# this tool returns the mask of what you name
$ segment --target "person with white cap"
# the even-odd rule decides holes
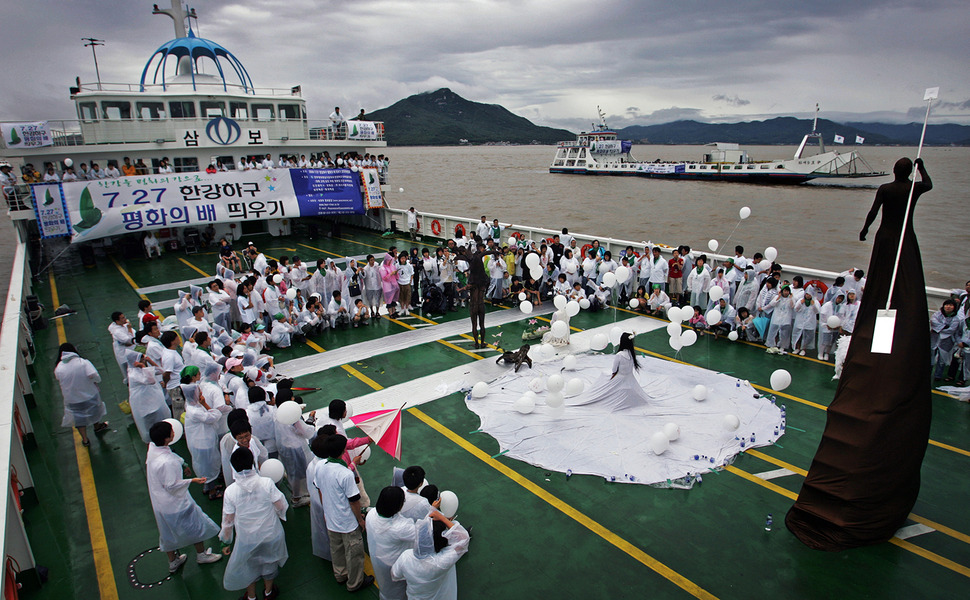
[[[249,403],[248,398],[248,387],[245,381],[243,372],[242,359],[237,357],[231,357],[226,362],[226,371],[220,382],[222,387],[230,396],[232,404],[235,408],[246,409]]]
[[[179,553],[179,548],[186,545],[194,545],[197,553],[197,562],[201,564],[214,563],[223,558],[204,546],[204,541],[219,533],[219,528],[202,510],[187,491],[191,483],[204,484],[206,480],[202,477],[187,479],[183,477],[184,461],[170,449],[169,445],[177,441],[173,427],[168,421],[162,421],[153,425],[150,430],[151,443],[149,444],[146,462],[147,482],[154,514],[159,531],[159,548],[168,555],[170,573],[174,573],[187,559],[186,555]]]
[[[406,582],[407,600],[457,600],[458,596],[456,568],[457,561],[468,551],[471,536],[459,522],[450,520],[440,513],[433,511],[430,519],[425,519],[417,523],[414,548],[403,551],[392,566],[390,572],[393,580]]]

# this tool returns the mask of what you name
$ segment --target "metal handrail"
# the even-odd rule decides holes
[[[81,83],[79,90],[86,93],[111,92],[156,93],[177,94],[180,88],[188,88],[188,93],[198,90],[204,90],[208,89],[220,91],[224,89],[223,82],[214,83],[200,82],[193,83],[189,82],[166,83],[164,87],[160,84],[151,84],[125,83],[101,82]],[[232,92],[239,90],[246,96],[279,96],[302,97],[302,91],[298,85],[294,94],[294,88],[254,88],[226,82],[224,86]],[[196,90],[192,90],[194,84]]]

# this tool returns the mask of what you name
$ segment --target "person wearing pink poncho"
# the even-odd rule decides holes
[[[396,316],[396,304],[399,291],[399,287],[397,274],[398,268],[395,262],[395,249],[393,246],[384,256],[382,265],[379,267],[379,271],[384,298],[388,312],[388,316],[392,318]]]

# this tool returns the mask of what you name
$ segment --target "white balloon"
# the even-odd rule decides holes
[[[650,447],[654,454],[659,455],[664,453],[669,447],[669,440],[663,431],[658,431],[651,436],[650,441]]]
[[[728,339],[731,341],[736,341],[739,339],[739,335],[737,331],[730,331],[728,335]]]
[[[582,393],[585,387],[585,383],[582,379],[576,378],[571,378],[566,384],[564,390],[564,394],[571,397],[578,395]]]
[[[639,299],[635,297],[630,299],[629,304],[629,305],[631,309],[635,309],[639,308]]]
[[[543,275],[543,269],[539,265],[534,267],[529,267],[529,271],[532,278],[538,281],[542,279]]]
[[[539,349],[540,354],[545,358],[549,358],[553,357],[556,351],[554,346],[548,343],[542,343]]]
[[[180,420],[172,418],[168,418],[163,420],[168,423],[172,426],[174,437],[170,444],[174,444],[179,441],[182,437],[184,429],[182,422]]]
[[[531,269],[537,269],[540,265],[540,258],[538,254],[532,253],[526,254],[526,265]]]
[[[285,471],[283,463],[277,459],[270,458],[270,459],[265,460],[259,470],[261,476],[270,478],[274,483],[278,483],[283,478]]]
[[[454,492],[447,490],[440,492],[439,497],[440,499],[439,510],[446,518],[451,519],[456,515],[459,507],[459,501],[457,496]]]
[[[709,250],[713,252],[717,250],[719,245],[717,240],[716,239],[713,239],[709,240],[708,245]]]
[[[273,282],[276,284],[280,284],[283,280],[283,278],[281,274],[277,274],[273,276]]]
[[[670,423],[666,423],[663,428],[663,432],[669,441],[673,441],[678,439],[680,435],[680,429],[678,425],[672,422]]]
[[[552,324],[550,330],[553,337],[558,338],[564,338],[568,335],[569,331],[569,327],[565,321],[557,321]]]
[[[670,322],[666,327],[666,330],[669,336],[676,337],[681,335],[682,328],[679,323]]]
[[[593,336],[590,343],[590,348],[593,350],[600,351],[606,348],[606,346],[610,343],[608,338],[605,334],[599,333]]]
[[[518,300],[521,301],[525,301],[527,298],[527,294],[524,292],[520,292],[518,295]]]
[[[535,401],[538,397],[537,393],[531,390],[527,390],[523,395],[527,397],[531,398]]]
[[[563,360],[563,368],[567,370],[575,370],[578,362],[576,356],[572,355],[566,355]]]
[[[839,316],[835,315],[831,315],[827,320],[827,325],[829,328],[836,329],[841,326],[841,320]]]
[[[604,262],[599,265],[598,269],[600,274],[604,274],[608,271],[610,266],[608,263]]]
[[[525,314],[531,314],[533,310],[533,306],[530,302],[526,301],[522,301],[519,306],[521,312]]]
[[[70,158],[65,158],[63,162],[66,167],[72,167],[73,165],[73,160]]]
[[[485,381],[481,381],[476,383],[472,389],[472,397],[477,398],[483,398],[488,394],[489,390],[489,386]]]
[[[616,285],[617,282],[615,274],[613,272],[609,272],[603,275],[602,284],[604,287],[611,288]]]
[[[620,343],[620,341],[623,331],[619,326],[615,326],[610,330],[609,337],[610,343],[616,346]]]
[[[682,341],[680,336],[669,337],[668,344],[673,350],[677,351],[681,350],[682,346]]]
[[[517,241],[515,237],[509,237],[508,240],[508,244],[511,248],[512,247],[517,245]]]
[[[722,287],[716,286],[712,286],[709,291],[709,296],[712,301],[715,302],[719,301],[723,297],[724,291]]]
[[[725,428],[729,431],[734,431],[738,429],[740,425],[740,420],[738,416],[732,414],[728,414],[723,417],[723,424]]]
[[[763,254],[765,259],[770,262],[773,262],[777,257],[777,251],[774,247],[769,246],[765,250]]]
[[[707,322],[709,326],[715,325],[721,322],[722,316],[721,312],[716,308],[710,310],[705,317]]]
[[[683,316],[683,312],[681,308],[676,306],[671,306],[667,311],[666,315],[669,320],[673,323],[679,323],[684,320]]]
[[[532,396],[524,395],[514,402],[514,409],[521,414],[528,414],[534,411],[535,407],[535,400]]]
[[[558,295],[554,297],[554,305],[556,309],[560,309],[564,308],[568,301],[567,297],[562,295]]]
[[[347,404],[345,408],[346,416],[345,418],[349,419],[349,418],[353,417],[355,413],[353,405],[349,404]],[[305,408],[305,405],[301,405],[301,408]]]
[[[566,305],[565,309],[566,313],[569,317],[574,317],[579,313],[581,308],[579,302],[574,300],[570,300]]]
[[[565,381],[562,375],[558,374],[552,374],[547,380],[546,386],[549,392],[552,393],[562,392],[565,385]]]
[[[404,192],[404,188],[402,187],[399,188],[399,193],[403,193]]]
[[[302,411],[299,404],[290,400],[289,402],[285,402],[277,408],[276,415],[276,420],[283,425],[291,425],[297,422],[302,417]]]
[[[564,402],[564,396],[562,392],[550,392],[546,397],[545,401],[547,406],[554,408],[558,407],[563,406]]]
[[[698,337],[696,332],[692,329],[686,329],[681,335],[681,339],[683,347],[688,347],[693,345],[697,341]]]
[[[585,298],[581,298],[579,302],[580,308],[585,310],[589,308],[591,304],[589,300]]]
[[[778,369],[771,374],[770,379],[770,385],[773,390],[778,391],[782,391],[790,385],[792,380],[791,374],[786,370],[782,369]]]
[[[708,390],[706,386],[699,384],[694,386],[692,393],[694,400],[699,402],[704,400],[707,398]]]
[[[745,206],[746,207],[742,207],[739,211],[739,217],[743,220],[748,218],[751,214],[751,210],[749,207]]]
[[[540,377],[536,377],[531,380],[529,384],[529,388],[532,392],[539,393],[543,391],[544,387],[544,380]]]
[[[625,283],[629,279],[631,275],[631,271],[629,267],[623,266],[621,265],[616,269],[615,274],[616,279],[618,283]]]
[[[287,299],[291,300],[291,301],[296,299],[297,295],[297,291],[295,288],[291,288],[286,291],[286,295]]]

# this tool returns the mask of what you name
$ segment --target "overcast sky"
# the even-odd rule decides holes
[[[681,118],[728,121],[752,120],[781,115],[809,117],[818,101],[824,118],[835,120],[921,121],[925,108],[920,105],[925,87],[940,86],[942,95],[931,122],[970,122],[970,14],[966,0],[878,1],[851,0],[697,2],[590,0],[359,0],[336,2],[328,0],[189,1],[198,10],[201,36],[220,43],[242,60],[257,87],[287,87],[302,84],[311,118],[324,119],[338,103],[346,113],[383,108],[411,94],[447,86],[469,100],[499,104],[540,124],[575,129],[587,128],[601,105],[612,127],[665,122]],[[137,0],[37,0],[7,4],[2,12],[0,120],[38,120],[75,117],[68,90],[77,74],[85,83],[96,80],[91,52],[79,38],[92,36],[107,41],[97,52],[103,82],[137,82],[152,51],[175,35],[169,17],[151,15],[152,2]]]

